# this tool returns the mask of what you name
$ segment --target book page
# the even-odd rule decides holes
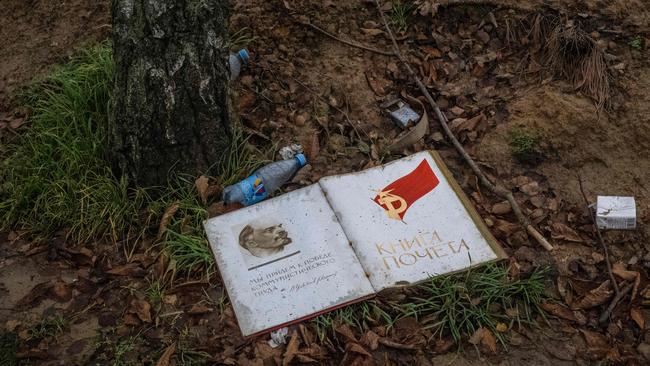
[[[388,164],[357,173],[323,178],[319,182],[354,248],[376,291],[396,285],[417,283],[430,277],[461,270],[505,256],[504,252],[489,232],[456,183],[449,179],[450,175],[442,162],[435,153],[421,152]]]
[[[374,292],[344,233],[319,186],[315,184],[248,207],[207,220],[204,224],[208,239],[235,312],[240,327],[244,336],[252,335],[362,298]]]

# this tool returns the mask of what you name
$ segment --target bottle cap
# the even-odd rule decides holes
[[[305,166],[307,163],[307,158],[302,154],[297,154],[293,157],[296,159],[297,159],[300,164],[301,167]]]
[[[238,51],[238,55],[243,62],[246,63],[247,63],[250,58],[248,51],[244,48],[245,49],[241,49]]]

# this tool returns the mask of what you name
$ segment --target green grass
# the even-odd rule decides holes
[[[202,268],[207,274],[214,268],[212,255],[207,245],[201,222],[207,218],[206,206],[199,200],[194,184],[194,177],[170,177],[169,186],[164,188],[130,188],[125,179],[114,176],[108,161],[108,119],[114,70],[110,43],[103,43],[84,50],[50,75],[28,87],[20,95],[18,100],[31,111],[27,129],[15,140],[0,149],[0,232],[12,230],[25,230],[34,236],[51,237],[62,231],[68,239],[84,242],[107,237],[116,242],[137,239],[147,230],[155,231],[166,207],[179,200],[180,208],[167,228],[162,243],[180,272],[193,273]],[[268,160],[261,152],[253,148],[241,132],[236,132],[229,152],[212,170],[224,187],[245,177]]]
[[[14,366],[18,364],[16,357],[16,353],[18,349],[19,343],[18,337],[15,333],[11,332],[2,332],[0,335],[0,366]]]
[[[258,39],[258,37],[249,35],[250,30],[247,26],[236,31],[230,35],[229,41],[227,47],[231,52],[236,52],[241,49],[247,47],[249,44]]]
[[[98,364],[116,366],[133,366],[146,364],[151,365],[155,363],[163,352],[142,352],[143,349],[151,350],[154,343],[147,343],[145,339],[141,336],[140,332],[127,336],[120,336],[116,334],[116,328],[109,328],[106,333],[99,336],[94,345],[95,350],[94,354],[95,360],[93,364]],[[104,361],[100,363],[95,361]],[[155,343],[156,347],[159,344]]]
[[[632,48],[637,50],[641,50],[643,46],[643,39],[639,36],[634,36],[628,43],[628,45]]]
[[[166,208],[174,202],[180,202],[180,207],[172,219],[165,232],[162,243],[167,252],[174,261],[178,269],[187,274],[202,272],[208,275],[214,271],[214,259],[211,251],[207,243],[207,239],[202,224],[208,217],[206,208],[200,201],[194,185],[194,177],[178,177],[167,189],[166,194],[158,200],[150,205],[150,210],[155,217],[160,217]],[[249,145],[246,137],[240,132],[236,132],[229,152],[215,167],[218,172],[218,179],[221,185],[225,186],[235,183],[244,178],[262,165],[270,161],[262,153]]]
[[[534,324],[536,314],[544,314],[538,305],[546,296],[546,287],[547,269],[535,269],[527,278],[509,279],[508,268],[497,264],[489,264],[483,268],[456,275],[435,277],[419,287],[421,294],[410,299],[408,303],[401,306],[402,316],[412,316],[419,320],[425,328],[431,329],[437,335],[450,334],[458,342],[462,335],[472,335],[479,327],[485,327],[493,331],[502,344],[506,344],[503,335],[495,330],[498,323],[503,322],[510,326],[515,325]],[[516,309],[515,316],[506,315],[506,309]]]
[[[317,317],[311,323],[320,342],[329,342],[329,336],[338,325],[345,324],[357,329],[361,333],[374,326],[383,325],[390,329],[400,318],[415,317],[425,329],[429,329],[437,336],[452,336],[457,343],[463,337],[471,336],[480,327],[491,329],[502,344],[507,344],[503,334],[495,330],[498,323],[505,323],[509,328],[513,326],[534,325],[536,316],[544,316],[544,312],[538,306],[541,301],[547,297],[546,292],[547,269],[536,269],[525,278],[513,279],[509,277],[507,267],[497,264],[490,264],[481,268],[454,275],[435,277],[416,288],[417,294],[400,303],[381,303],[376,299],[348,306]],[[507,315],[507,308],[511,314]]]
[[[63,316],[59,315],[54,315],[56,316],[46,318],[34,326],[29,330],[29,340],[38,340],[50,337],[54,337],[62,333],[67,326],[68,322]]]
[[[177,349],[175,357],[176,357],[176,364],[183,366],[195,366],[206,365],[211,358],[211,355],[205,352],[196,350],[192,348],[192,345],[196,343],[198,336],[192,333],[190,329],[187,326],[179,331]]]
[[[539,138],[535,134],[528,131],[521,129],[517,128],[510,131],[508,136],[509,140],[509,144],[511,148],[512,152],[515,156],[521,156],[528,155],[536,153],[539,142]]]
[[[153,280],[149,282],[149,287],[146,289],[145,294],[152,307],[157,311],[160,309],[165,293],[163,284],[157,280]]]
[[[399,1],[393,3],[390,15],[392,25],[396,28],[398,32],[403,32],[407,30],[408,26],[408,19],[410,15],[414,9],[414,5],[411,3]]]
[[[133,360],[134,358],[132,354],[138,344],[141,343],[141,338],[134,336],[132,336],[113,345],[112,350],[113,355],[111,366],[129,366],[137,364]]]
[[[376,325],[383,325],[392,326],[394,320],[393,315],[386,311],[378,301],[374,300],[369,300],[350,305],[319,316],[315,318],[311,322],[316,332],[318,339],[322,342],[326,340],[329,334],[333,331],[336,326],[344,324],[362,331]]]
[[[18,98],[31,112],[27,129],[16,142],[8,145],[0,158],[0,232],[15,229],[28,230],[36,234],[50,235],[63,228],[67,229],[70,237],[79,241],[87,241],[93,238],[109,234],[116,240],[137,221],[139,210],[148,199],[145,190],[130,191],[125,181],[114,177],[107,163],[107,120],[112,84],[113,67],[110,44],[105,43],[83,50],[67,64],[57,69],[49,76],[25,89]]]

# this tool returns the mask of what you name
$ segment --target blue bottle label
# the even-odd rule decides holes
[[[244,193],[244,205],[247,206],[254,204],[263,200],[268,197],[268,193],[264,185],[263,179],[256,174],[254,174],[242,181],[240,183],[243,189],[242,190]]]

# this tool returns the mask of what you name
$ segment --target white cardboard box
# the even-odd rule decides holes
[[[614,196],[597,196],[597,205],[596,218],[597,226],[601,229],[615,229],[630,230],[636,228],[636,209],[634,197]]]

